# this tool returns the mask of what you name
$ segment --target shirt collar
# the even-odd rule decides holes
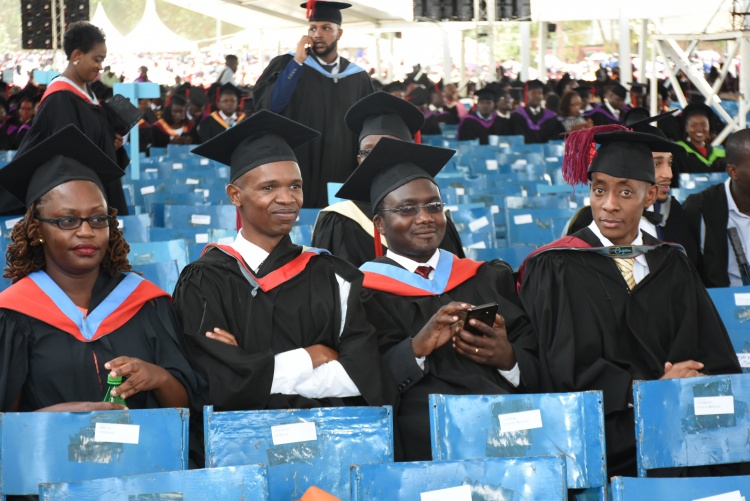
[[[235,112],[233,115],[229,116],[225,115],[220,109],[219,111],[219,115],[220,113],[221,118],[228,122],[229,119],[233,119],[235,120],[237,119],[237,115]]]
[[[613,116],[619,118],[620,114],[620,110],[616,110],[612,107],[607,99],[604,99],[603,102]]]
[[[541,106],[535,108],[529,106],[528,109],[532,114],[536,115],[541,113]]]
[[[500,112],[497,112],[497,114],[500,118],[509,119],[510,117],[510,112],[504,114]]]
[[[386,257],[396,262],[410,272],[414,273],[419,266],[429,266],[436,270],[440,255],[439,249],[437,249],[431,258],[425,263],[419,263],[409,258],[399,255],[389,249],[386,252]]]
[[[612,242],[605,237],[603,235],[594,221],[589,225],[589,228],[596,236],[605,247],[616,246]],[[628,245],[639,246],[643,245],[643,237],[640,228],[638,229],[637,235],[633,242]],[[635,260],[640,263],[647,266],[647,262],[645,258],[645,254],[641,254],[636,256]]]
[[[244,238],[241,230],[240,230],[232,246],[242,257],[252,270],[257,273],[259,266],[265,261],[269,255],[266,251]]]
[[[731,179],[730,177],[724,182],[727,201],[727,206],[729,213],[734,212],[735,214],[747,217],[739,211],[733,198],[730,187]]]
[[[493,118],[492,114],[487,118],[483,117],[479,111],[476,111],[475,114],[479,119],[486,122],[490,122]]]

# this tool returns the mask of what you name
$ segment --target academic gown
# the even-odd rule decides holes
[[[725,172],[726,168],[726,154],[724,149],[720,147],[714,147],[707,143],[705,147],[707,151],[707,156],[703,156],[689,141],[677,141],[677,144],[681,145],[685,150],[687,154],[687,165],[679,172],[690,173],[721,172]]]
[[[685,250],[689,260],[695,266],[697,266],[699,257],[699,249],[682,206],[674,197],[671,197],[669,216],[666,223],[662,228],[662,236],[661,241],[680,244]],[[568,228],[567,235],[571,235],[584,228],[590,225],[593,220],[593,214],[590,206],[584,206],[572,219]]]
[[[128,296],[135,309],[118,328],[102,330],[109,333],[90,341],[66,331],[60,320],[64,306],[57,296],[47,296],[42,292],[32,293],[23,288],[20,281],[0,294],[0,408],[2,412],[11,411],[16,397],[21,395],[19,412],[27,412],[61,403],[79,401],[101,402],[108,388],[107,377],[110,371],[104,368],[105,363],[122,356],[134,357],[164,368],[183,385],[192,402],[199,401],[198,395],[205,389],[204,380],[193,371],[185,356],[177,335],[177,320],[172,309],[168,295],[144,279],[141,286]],[[115,288],[125,280],[126,274],[121,274],[113,278],[101,272],[94,286],[87,321],[93,320],[99,307],[106,308],[105,299],[119,297],[120,291]],[[127,406],[132,409],[160,407],[153,391],[145,391],[127,398]],[[33,310],[29,315],[13,308],[7,303],[8,297],[28,303]],[[119,318],[117,311],[106,316],[109,322]],[[59,294],[65,294],[58,287]]]
[[[197,135],[200,143],[203,143],[225,131],[230,127],[217,111],[213,113],[201,121],[197,126]],[[245,114],[238,114],[237,119],[237,123],[239,123],[245,118]]]
[[[601,247],[601,243],[588,227],[572,235],[579,241],[566,237],[538,250],[529,257],[519,272],[521,302],[539,337],[540,390],[546,392],[564,392],[603,390],[607,452],[609,475],[635,476],[635,441],[633,408],[628,405],[632,400],[632,380],[656,380],[664,374],[664,363],[694,360],[705,363],[705,374],[741,373],[741,369],[726,330],[697,273],[681,250],[643,234],[644,245],[657,246],[645,254],[650,273],[630,291],[612,258],[589,251],[571,250],[577,241],[579,247]]]
[[[591,111],[589,111],[583,115],[591,119],[595,126],[618,124],[622,124],[621,120],[613,115],[606,106],[596,104]],[[624,110],[620,112],[622,117]]]
[[[467,259],[459,259],[445,251],[441,251],[441,260],[436,270],[434,279],[437,289],[430,292],[417,290],[412,297],[399,279],[399,273],[418,283],[430,282],[406,270],[390,258],[382,257],[366,264],[361,268],[365,273],[363,300],[368,319],[376,327],[380,351],[397,383],[401,398],[395,417],[395,427],[402,446],[397,461],[431,460],[428,394],[501,394],[536,391],[538,367],[536,352],[537,340],[528,318],[521,308],[516,293],[511,269],[503,262],[478,263]],[[410,341],[440,308],[453,301],[462,301],[477,305],[493,302],[498,302],[498,313],[505,318],[507,332],[514,349],[521,373],[521,385],[516,389],[494,368],[476,363],[458,354],[448,342],[426,358],[424,372],[417,364]],[[448,259],[448,274],[452,277],[444,288],[437,285],[441,280],[443,259]],[[390,277],[394,284],[389,292],[380,282],[378,275]]]
[[[556,119],[557,115],[550,110],[542,109],[539,114],[534,114],[527,108],[522,107],[512,113],[510,117],[510,127],[513,135],[523,135],[526,144],[539,143],[544,143],[554,139],[559,139],[559,134],[565,131],[560,122]]]
[[[343,183],[355,169],[358,146],[358,139],[347,127],[343,117],[353,104],[373,92],[371,79],[365,71],[352,72],[357,66],[340,56],[339,75],[332,75],[324,70],[310,55],[305,64],[289,103],[280,114],[322,133],[320,138],[295,148],[295,153],[302,175],[303,182],[304,207],[323,207],[327,206],[327,182]],[[289,53],[273,58],[253,87],[253,98],[257,110],[270,109],[273,90],[276,81],[294,56]]]
[[[20,155],[66,126],[72,123],[117,164],[124,170],[128,165],[130,160],[124,148],[114,149],[114,129],[103,107],[86,101],[73,92],[61,90],[45,96],[33,120],[30,128],[18,148],[16,155]],[[127,215],[128,211],[121,182],[119,179],[106,186],[106,194],[109,205],[116,208],[119,215]],[[0,187],[0,214],[24,214],[27,209]]]
[[[322,211],[316,221],[312,237],[312,246],[329,250],[334,255],[358,267],[368,261],[375,259],[373,215],[368,204],[359,202],[347,201],[346,213],[351,211],[357,220],[327,208]],[[446,216],[446,233],[439,247],[461,257],[465,256],[459,235],[451,218]],[[384,239],[381,239],[384,254],[387,249]]]
[[[368,325],[359,296],[363,276],[356,268],[331,255],[310,255],[285,236],[262,264],[257,279],[266,284],[256,289],[246,277],[253,276],[242,259],[234,257],[217,248],[208,247],[200,259],[190,264],[183,270],[174,292],[174,304],[182,323],[188,354],[207,375],[209,386],[208,403],[222,410],[252,410],[326,407],[350,405],[393,405],[396,396],[395,387],[377,354],[377,338],[372,326]],[[361,397],[312,399],[298,395],[270,394],[274,372],[274,354],[323,343],[339,352],[339,361],[361,393]],[[231,346],[206,337],[205,333],[217,327],[223,328],[235,336],[239,347]],[[335,274],[351,284],[344,314],[340,301],[341,295]],[[281,273],[291,278],[269,286]],[[298,261],[301,256],[310,258],[306,263]]]
[[[153,146],[163,148],[168,146],[175,137],[191,137],[194,145],[196,142],[196,135],[194,123],[190,120],[186,120],[183,124],[183,130],[179,135],[163,118],[152,124],[153,138]]]
[[[502,118],[496,114],[488,121],[483,120],[474,114],[463,117],[458,127],[458,140],[466,140],[479,139],[479,145],[489,145],[489,135],[502,136],[511,135],[511,128],[509,119]]]

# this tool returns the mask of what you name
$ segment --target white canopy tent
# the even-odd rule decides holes
[[[125,38],[115,27],[110,20],[105,11],[102,3],[98,3],[96,9],[95,13],[90,22],[104,31],[106,38],[107,50],[112,53],[125,51],[127,48]]]
[[[125,36],[125,46],[123,50],[131,53],[152,52],[187,52],[197,50],[197,43],[186,39],[176,34],[167,28],[158,16],[155,5],[155,0],[146,0],[146,4],[143,16],[136,28]]]

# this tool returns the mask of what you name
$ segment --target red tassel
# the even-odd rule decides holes
[[[306,9],[306,19],[310,19],[311,15],[313,15],[315,10],[316,0],[307,0]]]
[[[380,234],[378,231],[377,226],[374,225],[374,246],[375,256],[376,258],[384,256],[383,255],[383,249]]]
[[[575,131],[567,135],[565,142],[564,158],[562,165],[562,171],[564,180],[569,184],[573,186],[577,184],[588,184],[588,168],[596,152],[594,140],[594,135],[598,133],[614,132],[620,130],[630,130],[623,126],[617,124],[607,125],[597,126],[586,129]]]

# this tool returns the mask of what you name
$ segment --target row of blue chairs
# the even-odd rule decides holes
[[[204,489],[204,497],[188,496],[179,499],[217,498],[218,489],[228,489],[221,499],[297,499],[309,486],[316,485],[341,499],[414,499],[417,493],[454,489],[476,495],[505,492],[505,499],[517,499],[513,493],[525,494],[523,499],[567,499],[567,489],[581,490],[579,499],[607,499],[609,487],[606,471],[602,393],[598,392],[526,395],[431,395],[430,404],[433,462],[394,464],[391,407],[358,407],[303,410],[217,412],[210,406],[204,410],[206,468],[222,470],[187,472],[187,410],[165,409],[79,413],[0,413],[0,495],[41,493],[43,499],[93,498],[81,495],[103,488],[113,496],[162,493],[183,494],[192,489]],[[750,430],[750,374],[633,383],[639,475],[644,481],[651,469],[738,463],[750,460],[750,452],[745,443]],[[650,484],[631,479],[618,479],[613,484],[614,499],[640,499],[625,496]],[[730,484],[711,478],[684,483],[708,495],[718,494]],[[748,477],[731,484],[746,495],[750,494]],[[249,494],[241,489],[253,485]]]

